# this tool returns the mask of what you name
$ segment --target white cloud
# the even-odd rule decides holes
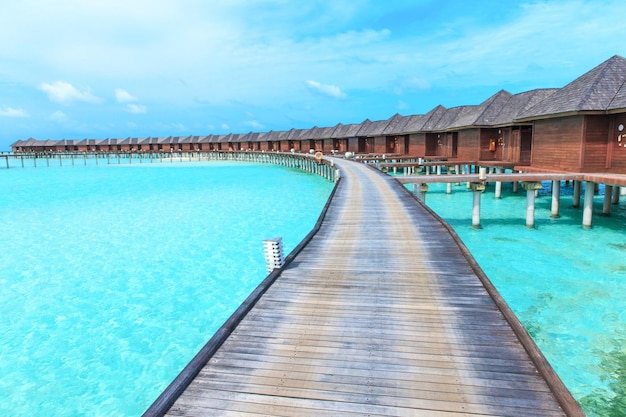
[[[401,110],[405,110],[410,108],[410,106],[405,102],[401,100],[396,104],[396,109]]]
[[[340,88],[334,85],[323,84],[319,82],[311,80],[306,81],[306,83],[309,88],[315,91],[324,95],[339,99],[345,99],[347,96]]]
[[[6,107],[1,109],[0,110],[0,117],[13,117],[15,118],[26,117],[28,116],[26,112],[22,109],[17,109],[10,107]]]
[[[139,104],[131,103],[138,99],[126,90],[119,88],[115,89],[115,96],[118,103],[128,103],[123,107],[126,112],[133,114],[147,114],[147,106]]]
[[[68,121],[69,119],[67,115],[61,111],[57,111],[53,113],[48,117],[51,121],[59,123],[64,123]]]
[[[229,125],[224,123],[222,125],[221,123],[221,128],[225,130],[230,129]]]
[[[144,105],[142,105],[130,103],[125,106],[125,111],[132,114],[143,114],[147,113],[147,107]]]
[[[120,103],[132,102],[137,100],[134,96],[127,91],[123,89],[117,88],[115,91],[115,96],[117,101]]]
[[[255,120],[251,120],[244,123],[244,125],[249,127],[255,130],[260,130],[264,129],[265,126],[259,122]]]
[[[64,104],[70,104],[76,101],[80,102],[97,103],[101,99],[91,94],[90,90],[80,91],[71,84],[63,81],[57,81],[53,83],[42,83],[39,88],[46,93],[47,93],[50,100]]]

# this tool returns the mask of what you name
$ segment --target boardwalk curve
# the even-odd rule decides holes
[[[584,414],[531,341],[520,342],[520,324],[499,306],[502,301],[464,249],[455,239],[454,234],[394,180],[365,165],[335,159],[342,175],[319,231],[289,263],[201,369],[166,414],[170,416],[262,415],[281,416],[390,415],[403,416],[580,416]]]

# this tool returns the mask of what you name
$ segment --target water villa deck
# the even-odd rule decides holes
[[[273,271],[149,409],[145,416],[255,415],[292,416],[382,415],[441,416],[584,416],[581,409],[454,233],[392,178],[364,164],[333,159],[342,176],[320,222],[308,238],[291,254],[284,268]]]

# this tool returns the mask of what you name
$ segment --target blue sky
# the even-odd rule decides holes
[[[561,87],[614,55],[626,56],[624,25],[626,4],[623,0],[593,1],[529,1],[325,0],[54,0],[19,0],[0,3],[0,150],[6,150],[17,139],[66,139],[204,135],[305,128],[386,119],[396,114],[424,114],[440,103],[447,107],[478,104],[501,89],[514,93],[545,87]]]

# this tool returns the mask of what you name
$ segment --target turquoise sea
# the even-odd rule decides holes
[[[265,275],[262,240],[282,235],[287,253],[311,230],[334,184],[316,176],[280,167],[229,162],[147,164],[52,166],[0,169],[0,329],[0,414],[16,416],[136,416],[142,413]],[[589,416],[626,416],[626,234],[626,200],[613,208],[613,216],[601,218],[602,188],[595,204],[594,227],[588,231],[581,228],[581,209],[571,209],[571,186],[562,185],[561,218],[550,220],[550,197],[546,186],[537,202],[536,229],[525,228],[525,191],[515,195],[505,183],[502,199],[494,199],[492,185],[482,197],[482,230],[471,228],[471,193],[463,186],[453,186],[453,194],[447,196],[444,186],[431,186],[425,202],[452,225],[518,316]]]
[[[92,166],[88,165],[0,169],[0,377],[0,416],[138,416],[143,412],[266,275],[262,240],[282,235],[285,253],[289,253],[312,229],[332,189],[333,183],[314,175],[280,167],[229,162],[130,164]]]
[[[600,417],[626,416],[626,197],[617,205],[613,205],[611,217],[601,217],[603,202],[603,186],[594,200],[593,227],[589,230],[582,229],[582,208],[572,208],[572,184],[561,183],[560,218],[550,219],[551,198],[550,183],[545,182],[536,203],[536,228],[530,229],[525,226],[526,204],[526,191],[520,187],[519,193],[513,193],[511,184],[503,184],[502,199],[494,199],[494,184],[489,185],[481,200],[481,229],[471,228],[472,193],[464,184],[454,185],[452,194],[446,194],[446,185],[429,185],[425,203],[452,226],[527,329],[551,364],[589,416]]]

